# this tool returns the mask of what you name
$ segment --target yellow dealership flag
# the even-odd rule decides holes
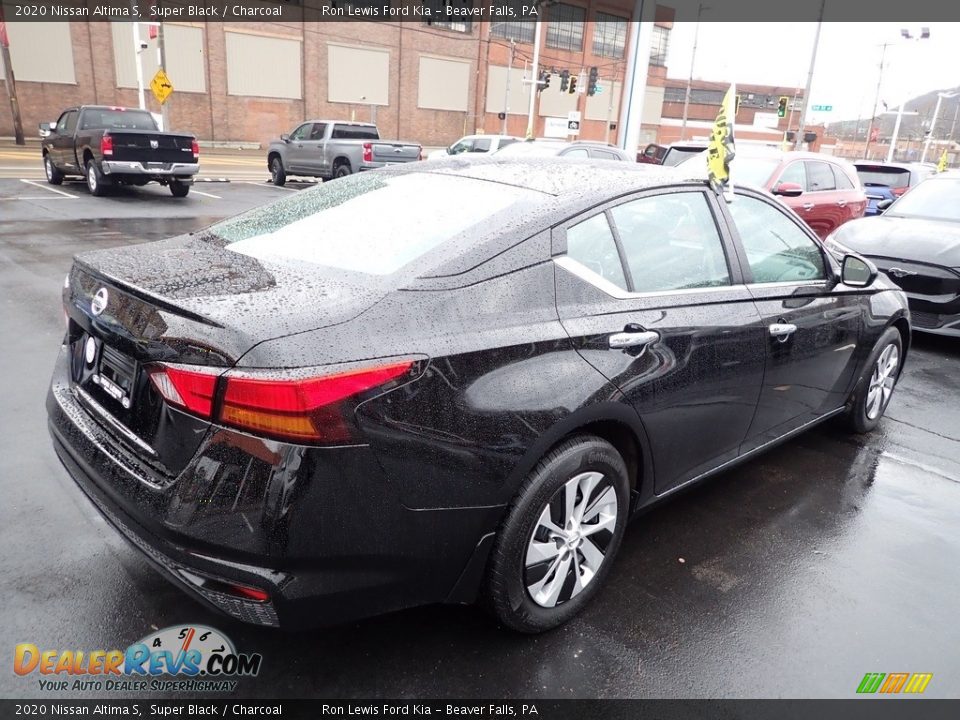
[[[730,165],[735,156],[734,128],[736,107],[736,87],[734,83],[729,89],[726,94],[712,130],[707,154],[708,174],[709,181],[714,190],[719,193],[730,184]]]
[[[937,166],[937,172],[940,173],[944,172],[947,168],[948,160],[948,154],[946,149],[944,149]]]

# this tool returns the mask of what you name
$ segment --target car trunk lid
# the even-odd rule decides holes
[[[112,141],[112,155],[104,159],[115,161],[129,161],[167,165],[174,163],[193,163],[197,161],[193,153],[194,136],[188,135],[176,135],[157,131],[135,130],[116,130],[112,129],[107,132]]]
[[[188,237],[114,250],[95,251],[78,257],[67,280],[64,295],[73,388],[86,408],[117,440],[163,475],[175,476],[195,453],[210,422],[165,405],[149,376],[162,362],[206,367],[212,375],[220,375],[256,344],[273,338],[312,330],[351,319],[377,302],[385,293],[376,285],[349,284],[326,275],[323,268],[302,268],[264,261],[228,250],[222,243]]]

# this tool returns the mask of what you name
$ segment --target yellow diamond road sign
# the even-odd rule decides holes
[[[161,67],[157,72],[151,81],[150,86],[153,93],[159,103],[163,104],[167,100],[174,89],[170,79]]]

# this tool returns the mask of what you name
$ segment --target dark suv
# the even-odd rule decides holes
[[[884,200],[895,200],[935,172],[935,166],[915,163],[893,163],[862,161],[856,161],[854,165],[865,190],[868,203],[865,213],[867,216],[880,214],[876,204]]]

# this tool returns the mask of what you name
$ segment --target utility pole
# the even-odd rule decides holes
[[[510,39],[510,55],[508,69],[505,86],[504,107],[504,116],[501,128],[501,134],[506,136],[508,128],[509,100],[512,70],[515,50],[515,42],[513,38]]]
[[[142,50],[139,22],[132,22],[132,29],[134,56],[137,82],[139,109],[146,110],[146,104],[144,94],[144,81],[142,63],[140,58]]]
[[[864,152],[864,159],[869,159],[869,148],[873,132],[875,118],[879,101],[883,74],[885,54],[887,47],[892,43],[883,43],[882,48],[879,72],[876,91],[875,100],[871,117],[868,129],[866,142]]]
[[[532,139],[535,133],[534,116],[537,93],[539,86],[538,78],[540,49],[542,34],[542,21],[535,21],[534,52],[532,64],[530,83],[530,93],[528,113],[528,122],[526,132],[526,139]]]
[[[686,140],[686,132],[688,117],[688,112],[691,95],[691,90],[697,51],[700,19],[703,10],[708,8],[701,1],[698,5],[695,30],[691,60],[690,72],[686,86],[681,128],[680,135],[680,141]]]
[[[937,102],[935,108],[929,131],[923,149],[920,162],[924,163],[934,134],[940,110],[941,104],[943,99],[950,99],[956,97],[958,93],[946,93],[938,92]]]
[[[804,94],[804,101],[801,112],[798,129],[795,139],[795,149],[799,150],[803,139],[803,133],[806,120],[807,110],[810,100],[812,81],[814,72],[825,5],[826,0],[821,0],[820,8],[814,41],[807,81]]]
[[[4,78],[11,109],[16,144],[21,146],[25,145],[22,123],[16,88],[16,84],[9,48],[9,41],[2,6],[0,6],[0,53],[4,68]]]
[[[958,116],[960,116],[960,102],[956,103],[955,115],[951,127],[950,133],[949,137],[950,141],[955,142],[955,131],[958,119]]]
[[[162,22],[157,22],[157,55],[158,67],[165,72],[165,52],[164,29]],[[169,113],[168,104],[170,98],[168,97],[166,102],[161,104],[162,130],[166,132],[170,131]]]

